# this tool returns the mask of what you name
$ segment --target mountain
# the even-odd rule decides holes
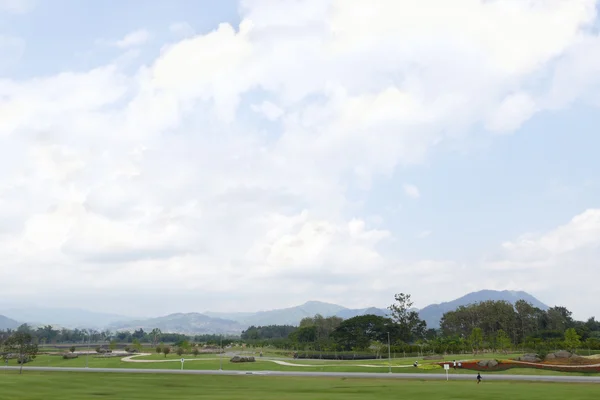
[[[513,304],[517,301],[522,299],[543,310],[550,308],[528,293],[521,291],[505,291],[483,290],[477,292],[473,292],[452,301],[439,304],[433,304],[424,308],[419,311],[420,318],[426,321],[428,328],[439,328],[441,319],[444,313],[456,310],[458,307],[489,300],[498,301],[504,300]]]
[[[368,308],[360,309],[345,309],[340,311],[335,315],[344,319],[352,318],[357,316],[368,315],[374,315],[386,317],[389,316],[389,310],[385,309],[373,307]]]
[[[112,324],[108,329],[115,330],[123,330],[134,331],[140,328],[149,333],[152,329],[157,328],[164,332],[187,334],[215,334],[219,333],[226,334],[238,334],[247,327],[235,321],[225,319],[215,318],[199,313],[177,313],[161,317],[147,319],[135,321],[131,321],[116,323]]]
[[[245,313],[241,315],[229,314],[231,318],[243,325],[246,328],[252,325],[258,326],[273,325],[298,325],[301,320],[306,317],[312,317],[319,314],[325,317],[333,316],[347,308],[338,305],[316,301],[310,301],[298,306],[280,309],[276,309],[268,311],[262,311],[254,313]]]
[[[0,330],[12,329],[16,329],[17,328],[21,325],[20,323],[14,320],[3,315],[0,315]]]
[[[45,308],[30,307],[26,308],[16,308],[5,310],[2,313],[8,317],[36,326],[39,325],[51,325],[69,328],[88,328],[103,329],[114,322],[134,319],[133,318],[115,314],[102,313],[73,308]]]

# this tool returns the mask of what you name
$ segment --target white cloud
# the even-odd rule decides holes
[[[488,282],[471,269],[453,261],[407,260],[388,245],[396,239],[393,231],[371,227],[362,209],[346,197],[350,181],[367,191],[375,177],[388,177],[400,166],[426,162],[433,146],[468,135],[471,127],[485,123],[493,130],[510,132],[537,111],[564,106],[575,99],[588,99],[600,62],[586,67],[582,54],[598,45],[597,39],[585,30],[595,18],[594,1],[574,0],[567,2],[465,1],[279,1],[243,1],[240,28],[223,23],[212,31],[164,46],[156,59],[131,74],[112,63],[82,73],[69,72],[22,81],[0,80],[0,254],[3,260],[0,281],[12,283],[3,292],[17,299],[61,293],[62,298],[99,300],[107,307],[123,304],[121,295],[144,300],[135,311],[152,308],[158,312],[181,310],[184,304],[195,309],[216,308],[204,303],[226,292],[242,298],[245,309],[262,308],[274,298],[285,298],[288,304],[315,298],[358,306],[386,303],[400,285],[416,293],[419,304],[448,299],[438,288],[462,276],[454,291]],[[504,254],[503,262],[524,263],[530,257],[534,266],[551,257],[544,248],[513,244],[512,254],[525,253],[514,260]],[[139,46],[149,38],[146,31],[137,31],[120,40],[120,47]],[[418,199],[419,188],[406,184],[406,195]],[[565,85],[574,71],[579,72],[576,86]],[[559,237],[560,245],[551,248],[569,248],[568,237]],[[23,288],[23,273],[37,277]],[[257,115],[277,124],[256,123]],[[188,301],[164,303],[170,296]],[[513,278],[495,284],[511,286]],[[596,232],[581,230],[582,237]],[[550,77],[540,85],[539,76]],[[100,295],[115,292],[115,298]]]
[[[409,184],[404,184],[403,188],[406,195],[412,198],[416,199],[420,197],[420,190],[415,185]]]
[[[598,280],[597,260],[600,255],[600,209],[590,209],[574,217],[571,221],[548,232],[540,234],[529,233],[523,235],[516,240],[503,243],[501,254],[486,263],[487,271],[497,282],[511,280],[521,282],[521,287],[529,288],[544,294],[558,303],[576,310],[579,319],[598,314],[595,305],[588,301],[596,296],[597,287],[585,283]]]
[[[128,34],[120,40],[115,42],[115,46],[122,48],[127,48],[139,46],[145,44],[150,38],[150,34],[147,30],[141,29],[132,32]]]
[[[26,13],[32,10],[35,6],[35,0],[0,0],[0,11],[4,10],[12,13],[21,14]]]
[[[417,236],[418,238],[423,239],[429,237],[433,232],[429,230],[423,230],[425,231],[421,231]]]
[[[195,34],[195,30],[194,29],[191,25],[186,22],[176,22],[178,23],[174,23],[169,26],[169,30],[174,34],[180,36],[187,37],[191,36]]]
[[[256,105],[252,105],[251,107],[253,111],[263,114],[268,120],[274,121],[278,119],[283,115],[284,111],[279,107],[271,102],[267,101],[263,101],[262,103]]]
[[[487,129],[496,132],[512,132],[533,115],[536,111],[536,103],[530,96],[525,93],[518,93],[516,94],[512,94],[506,97],[490,117],[487,124]]]

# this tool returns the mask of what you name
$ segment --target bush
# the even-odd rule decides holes
[[[70,350],[71,353],[74,353],[76,349],[75,346],[71,346],[69,350]]]
[[[246,357],[234,356],[231,360],[230,358],[230,362],[235,363],[254,362],[255,362],[255,358],[253,357]]]
[[[162,348],[161,346],[157,346],[156,349],[155,348],[157,354],[160,354],[162,352]]]
[[[198,352],[200,351],[196,348],[193,349],[193,354],[194,356],[198,356],[200,352]]]
[[[25,364],[32,361],[32,358],[29,356],[25,356],[23,357],[18,359],[17,362],[19,364]]]

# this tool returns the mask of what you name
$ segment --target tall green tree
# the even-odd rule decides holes
[[[372,342],[378,342],[387,343],[388,333],[390,334],[390,339],[396,341],[400,339],[398,325],[394,323],[391,319],[374,315],[362,315],[344,320],[331,336],[340,349],[345,350],[364,350],[368,349]]]
[[[151,339],[152,337],[152,342],[153,346],[155,346],[159,343],[162,333],[160,329],[158,328],[154,328],[150,333]]]
[[[473,329],[468,339],[473,351],[473,353],[476,354],[482,349],[483,345],[483,332],[481,328],[477,327]]]
[[[34,339],[30,332],[22,331],[18,331],[12,335],[4,342],[3,351],[5,357],[16,356],[20,365],[19,374],[22,374],[23,364],[36,358],[38,351],[38,346],[34,341]]]
[[[511,340],[508,335],[505,331],[501,329],[497,332],[496,339],[496,344],[498,349],[502,352],[504,352],[510,348],[511,344]]]
[[[570,328],[565,331],[564,341],[566,349],[573,352],[577,349],[581,347],[581,344],[580,337],[577,332],[575,328]]]
[[[413,304],[410,294],[399,293],[395,295],[395,302],[387,308],[391,311],[391,318],[398,326],[400,333],[400,339],[406,342],[414,341],[425,337],[425,333],[427,329],[425,321],[421,320],[418,313],[414,310],[412,310]]]

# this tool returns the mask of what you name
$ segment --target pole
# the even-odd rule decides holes
[[[86,351],[86,368],[88,368],[88,361],[89,345],[89,337],[88,335],[84,336],[87,338],[87,343],[88,345]]]
[[[388,331],[388,355],[389,367],[389,371],[390,375],[392,373],[391,366],[391,353],[390,340],[390,336]]]
[[[222,333],[220,336],[220,349],[219,354],[220,366],[219,370],[222,371]]]

